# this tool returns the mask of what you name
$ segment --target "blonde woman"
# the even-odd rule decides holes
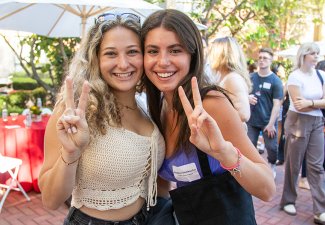
[[[145,225],[149,215],[148,208],[156,204],[157,182],[157,170],[160,166],[164,157],[165,146],[164,140],[157,127],[149,118],[137,102],[135,98],[136,87],[143,74],[143,57],[140,39],[140,19],[137,15],[130,13],[117,14],[107,13],[99,17],[96,24],[91,28],[82,43],[70,66],[67,78],[62,88],[52,116],[46,128],[45,141],[45,159],[39,178],[39,183],[42,193],[43,204],[48,208],[56,209],[72,194],[71,207],[67,216],[64,221],[64,225],[101,225],[114,224]]]
[[[284,183],[281,204],[282,209],[289,215],[296,215],[295,203],[297,196],[296,186],[300,170],[304,156],[306,157],[307,177],[312,195],[313,204],[314,220],[315,224],[325,224],[325,177],[323,165],[324,153],[323,147],[324,143],[323,128],[324,130],[323,117],[320,108],[325,108],[325,87],[322,83],[320,77],[325,81],[325,73],[320,70],[318,76],[315,67],[317,63],[320,50],[318,46],[314,43],[306,43],[300,46],[297,55],[297,64],[295,69],[289,76],[287,83],[288,90],[290,98],[290,104],[285,123],[285,131],[286,145],[285,145],[286,159]]]
[[[251,88],[251,82],[247,68],[246,58],[241,48],[241,47],[235,39],[231,37],[216,38],[211,45],[209,52],[208,59],[212,70],[216,76],[218,76],[217,82],[219,86],[220,86],[229,92],[229,96],[242,121],[247,122],[250,117],[250,107],[249,100],[248,96]]]

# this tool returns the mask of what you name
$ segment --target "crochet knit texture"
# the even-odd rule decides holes
[[[165,152],[165,145],[164,140],[156,125],[150,137],[140,135],[122,128],[113,127],[109,127],[106,135],[97,136],[88,148],[85,150],[80,159],[77,171],[76,183],[72,195],[72,206],[79,208],[84,205],[89,208],[100,210],[118,209],[129,205],[133,203],[140,197],[146,199],[148,207],[156,204],[157,192],[157,186],[156,182],[157,174],[157,169],[161,167]]]

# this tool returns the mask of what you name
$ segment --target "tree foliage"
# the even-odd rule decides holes
[[[313,16],[313,23],[323,23],[322,12],[324,5],[324,0],[303,0],[299,1],[293,0],[231,0],[227,1],[217,0],[194,0],[193,2],[195,11],[191,13],[192,17],[199,22],[207,26],[207,30],[203,32],[203,38],[207,41],[212,38],[219,35],[225,36],[227,35],[236,37],[248,51],[263,45],[268,46],[274,49],[282,49],[296,42],[306,29],[308,21],[306,18]]]
[[[319,34],[324,21],[322,14],[325,0],[229,0],[225,1],[221,0],[192,0],[192,7],[195,11],[191,12],[191,17],[209,28],[201,34],[206,41],[219,35],[226,36],[233,36],[237,38],[246,51],[247,55],[253,55],[255,50],[261,46],[268,46],[276,50],[285,48],[289,45],[295,43],[304,32],[308,22],[307,17],[311,17],[313,23],[319,27]],[[80,41],[80,38],[52,38],[36,35],[20,38],[18,49],[6,37],[2,35],[5,41],[15,54],[27,76],[37,81],[38,85],[42,87],[46,90],[53,96],[55,96],[57,89],[61,84],[63,79],[64,69],[73,55]],[[41,74],[46,74],[52,79],[52,84],[45,83],[42,79]],[[152,3],[161,3],[166,2],[163,0],[146,0]],[[29,54],[23,56],[24,48],[29,48]],[[46,63],[41,63],[44,55],[47,59]]]
[[[38,85],[44,88],[53,97],[55,96],[58,88],[61,85],[64,73],[65,68],[68,64],[70,59],[73,55],[79,42],[80,42],[80,38],[50,38],[34,34],[26,37],[19,37],[19,42],[18,49],[5,35],[1,35],[7,44],[12,50],[18,59],[21,67],[25,72],[27,76],[37,81]],[[50,85],[42,80],[42,75],[45,74],[51,78],[52,83]],[[24,54],[27,50],[29,54]],[[46,59],[44,63],[44,59]]]

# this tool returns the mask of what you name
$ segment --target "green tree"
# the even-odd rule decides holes
[[[322,12],[325,0],[303,0],[299,1],[295,0],[234,0],[230,1],[214,0],[194,0],[192,9],[196,10],[191,13],[192,18],[205,25],[209,28],[201,34],[206,41],[218,34],[235,36],[248,52],[253,52],[261,46],[267,46],[276,50],[285,48],[292,44],[296,43],[309,25],[307,18],[313,17],[313,21],[315,25],[319,25],[319,29],[324,22],[322,16]],[[321,34],[320,30],[315,30],[315,34]]]
[[[228,35],[234,36],[238,35],[248,22],[256,18],[259,13],[264,13],[262,8],[270,5],[275,1],[269,0],[235,0],[231,1],[213,0],[206,0],[204,1],[197,0],[193,1],[194,7],[191,8],[198,9],[190,15],[204,25],[208,26],[207,30],[203,32],[203,38],[208,41],[212,37],[218,32],[230,33]]]
[[[80,41],[80,38],[50,38],[34,34],[26,37],[19,37],[19,45],[16,47],[14,47],[14,43],[10,42],[8,38],[4,35],[1,35],[7,44],[12,50],[18,59],[21,67],[25,72],[27,76],[37,81],[38,85],[44,88],[53,97],[55,96],[58,88],[61,85],[65,68],[76,50],[77,46]],[[44,74],[48,75],[51,79],[52,83],[48,84],[42,80],[42,75]],[[46,56],[46,62],[41,63],[41,57]],[[28,49],[28,55],[23,55],[24,49]]]

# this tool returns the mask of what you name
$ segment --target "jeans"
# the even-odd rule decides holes
[[[277,159],[278,148],[277,137],[277,124],[276,122],[275,127],[276,132],[274,137],[272,138],[268,137],[268,136],[267,132],[263,132],[263,138],[265,143],[265,147],[267,150],[268,155],[267,158],[269,163],[274,164],[276,164],[275,163]],[[260,132],[264,130],[264,128],[260,127],[256,127],[249,124],[247,124],[248,128],[248,132],[247,133],[249,138],[255,147],[257,146],[258,137]]]
[[[281,131],[279,144],[278,149],[278,160],[284,162],[285,158],[285,154],[284,150],[285,142],[284,125],[286,117],[287,116],[283,116],[282,118],[281,127]]]
[[[109,221],[95,218],[88,215],[82,212],[78,209],[74,207],[71,207],[67,216],[64,221],[64,225],[143,225],[147,224],[147,220],[149,213],[146,208],[146,204],[144,204],[144,205],[140,211],[134,216],[131,219],[123,221]]]
[[[305,155],[302,163],[301,176],[302,178],[306,178],[307,177],[306,164],[306,157]]]
[[[157,204],[153,207],[150,209],[150,213],[148,221],[148,225],[176,225],[176,222],[174,216],[174,210],[173,208],[171,199],[166,199],[161,197],[157,197]]]

